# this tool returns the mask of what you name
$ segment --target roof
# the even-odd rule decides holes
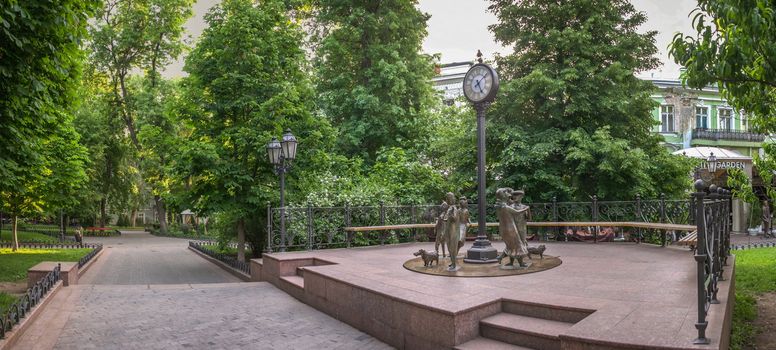
[[[721,148],[713,147],[691,147],[672,152],[675,155],[683,155],[695,158],[708,159],[709,155],[713,152],[717,159],[734,159],[751,160],[752,158],[733,151]]]
[[[187,209],[182,212],[181,211],[181,215],[194,215],[194,214],[191,210]]]

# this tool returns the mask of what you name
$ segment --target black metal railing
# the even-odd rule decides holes
[[[747,141],[750,142],[764,142],[766,135],[747,131],[723,129],[696,128],[692,130],[692,139],[720,140]]]
[[[88,248],[95,249],[98,247],[102,247],[102,244],[96,243],[67,243],[45,242],[20,242],[18,246],[19,248],[38,249],[67,249]],[[12,248],[14,243],[4,242],[0,242],[0,248]]]
[[[698,319],[695,325],[699,336],[694,340],[694,344],[707,344],[711,341],[704,335],[709,323],[706,319],[709,309],[715,304],[719,304],[717,296],[719,289],[719,282],[723,280],[724,268],[727,264],[727,259],[730,253],[730,234],[732,227],[732,197],[729,191],[724,190],[713,185],[709,188],[707,193],[702,180],[697,180],[696,185],[696,191],[693,195],[694,199],[695,224],[697,228],[697,248],[694,256],[697,263],[697,303]]]
[[[38,304],[43,298],[60,279],[61,264],[58,264],[54,269],[37,282],[30,288],[16,301],[5,310],[0,311],[0,339],[5,338],[6,334],[28,314],[32,308]]]
[[[82,257],[79,261],[78,265],[79,269],[85,265],[91,260],[103,249],[103,245],[101,244],[92,244],[90,245],[82,245],[86,248],[92,248],[92,250],[86,255]]]
[[[224,263],[229,266],[245,274],[250,275],[250,263],[241,261],[230,255],[225,254],[213,250],[208,248],[204,245],[200,244],[200,242],[189,241],[189,246],[194,249]]]
[[[376,206],[312,207],[285,207],[285,232],[280,231],[281,210],[267,205],[267,238],[265,251],[308,250],[389,244],[433,240],[434,231],[430,228],[419,228],[358,232],[345,231],[344,227],[375,226],[413,224],[433,224],[439,215],[440,205],[386,205],[382,203]],[[653,200],[643,200],[638,197],[633,201],[600,201],[593,195],[590,202],[563,202],[527,203],[531,208],[533,222],[623,222],[642,222],[690,224],[691,220],[690,200],[668,200],[663,197]],[[663,245],[667,244],[665,232],[659,230],[607,227],[605,233],[601,235],[599,227],[569,227],[530,228],[532,234],[537,234],[540,240],[566,240],[570,238],[591,236],[594,242],[600,239],[612,239],[654,243]],[[487,222],[496,222],[496,207],[489,204],[486,208]],[[469,205],[472,222],[477,222],[477,205],[473,202]],[[488,234],[497,234],[497,228],[491,227]]]

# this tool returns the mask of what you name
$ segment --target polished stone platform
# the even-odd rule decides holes
[[[264,259],[252,261],[252,279],[269,281],[298,299],[399,349],[486,349],[490,348],[535,349],[726,349],[729,338],[733,291],[731,287],[734,257],[730,258],[720,285],[719,298],[721,304],[712,305],[709,311],[707,336],[712,340],[709,345],[693,345],[697,316],[696,263],[688,250],[627,243],[547,243],[547,255],[561,257],[563,264],[542,272],[501,277],[461,278],[423,274],[407,270],[403,265],[419,249],[433,249],[433,242],[376,247],[265,254]],[[502,243],[495,242],[497,248],[503,248]]]

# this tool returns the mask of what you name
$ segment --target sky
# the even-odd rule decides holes
[[[487,10],[489,2],[485,0],[419,0],[419,9],[431,15],[428,25],[428,35],[423,45],[424,52],[433,54],[437,53],[441,54],[441,63],[447,63],[473,60],[478,49],[482,51],[486,58],[493,57],[494,53],[507,53],[508,49],[497,44],[487,27],[496,22],[495,16]],[[676,32],[691,33],[692,29],[689,14],[696,6],[696,0],[631,0],[636,9],[647,14],[648,20],[643,27],[644,31],[657,30],[656,45],[659,51],[658,56],[663,65],[654,71],[642,72],[638,76],[665,79],[678,79],[680,67],[668,57],[667,47]],[[194,16],[185,24],[190,42],[194,43],[206,25],[203,18],[208,9],[217,4],[220,0],[198,0],[194,6]],[[169,77],[181,76],[185,74],[182,70],[183,64],[181,59],[167,67],[165,75]]]

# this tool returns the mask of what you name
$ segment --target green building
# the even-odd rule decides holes
[[[672,151],[693,147],[715,147],[727,149],[749,157],[760,151],[762,142],[766,141],[766,135],[749,131],[749,123],[746,114],[729,106],[716,87],[709,87],[699,90],[684,88],[680,81],[666,80],[652,80],[658,90],[652,97],[661,104],[653,112],[653,117],[659,124],[652,130],[662,135],[665,141],[665,146]]]

